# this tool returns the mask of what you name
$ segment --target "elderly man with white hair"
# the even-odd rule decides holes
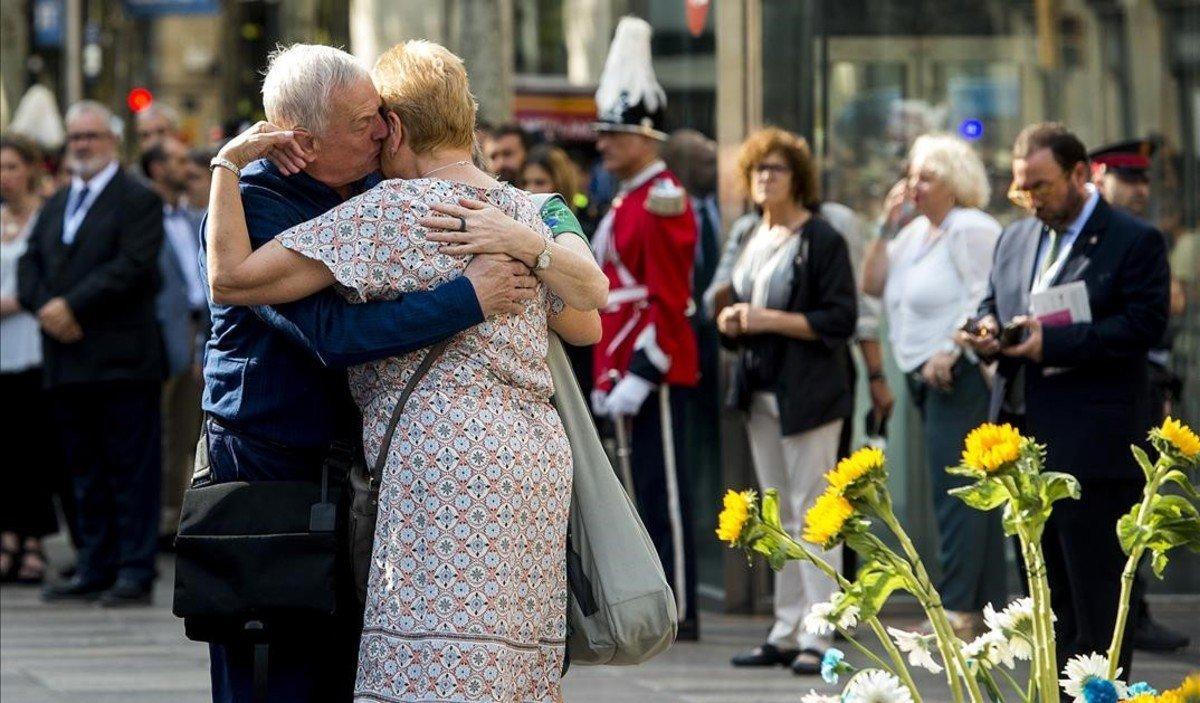
[[[112,113],[100,103],[83,101],[67,110],[67,161],[74,174],[70,184],[49,199],[31,233],[28,250],[19,263],[19,300],[24,309],[36,312],[43,334],[45,384],[53,397],[54,421],[72,480],[77,508],[77,574],[69,581],[49,586],[43,595],[46,600],[98,600],[107,606],[149,603],[154,579],[159,508],[161,439],[159,400],[164,367],[154,298],[159,284],[157,262],[164,232],[160,198],[121,168],[117,158],[119,142]]]
[[[480,255],[466,268],[465,275],[427,291],[413,291],[395,299],[350,305],[331,288],[286,305],[248,308],[211,303],[212,334],[206,347],[204,404],[206,438],[212,481],[319,480],[326,455],[334,442],[358,443],[362,423],[347,391],[345,368],[425,348],[478,324],[496,313],[519,311],[534,294],[537,282],[523,263]],[[382,100],[366,69],[344,51],[324,46],[295,45],[272,55],[263,86],[264,105],[270,125],[294,133],[304,145],[303,153],[276,151],[243,167],[218,156],[212,164],[239,174],[241,198],[252,245],[259,248],[287,229],[317,217],[377,182],[381,144],[390,132],[381,115]],[[321,622],[266,622],[276,632],[269,645],[267,679],[251,643],[210,634],[214,701],[249,701],[254,690],[265,683],[269,701],[350,701],[362,618],[344,616]],[[454,214],[460,229],[498,238],[516,237],[519,224],[493,207],[477,210],[464,207]],[[564,226],[561,217],[550,223],[553,230]]]
[[[940,546],[941,581],[938,587],[952,623],[961,636],[970,637],[982,624],[980,612],[987,603],[1004,603],[1006,592],[1003,538],[998,514],[976,511],[946,492],[964,481],[947,473],[944,468],[958,464],[962,437],[987,418],[989,390],[977,358],[955,343],[956,330],[973,315],[987,291],[993,251],[1001,230],[999,223],[980,209],[987,205],[990,188],[982,161],[971,146],[958,137],[942,134],[921,135],[910,148],[908,177],[893,188],[885,204],[885,233],[867,249],[861,287],[870,295],[883,296],[892,350],[898,367],[907,374],[910,394],[922,417],[927,461]],[[906,202],[912,206],[916,218],[900,228]]]

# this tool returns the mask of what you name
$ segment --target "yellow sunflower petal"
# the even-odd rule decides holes
[[[971,431],[966,438],[962,459],[965,465],[975,470],[991,474],[1013,463],[1019,456],[1024,439],[1017,430],[1009,424],[999,425],[985,423]]]
[[[1186,425],[1179,421],[1167,416],[1158,431],[1162,438],[1172,444],[1179,453],[1188,459],[1193,459],[1200,455],[1200,437]]]
[[[803,537],[806,541],[823,546],[830,543],[841,534],[846,522],[852,515],[854,511],[849,501],[832,486],[823,493],[806,513]]]
[[[826,474],[829,485],[837,489],[840,494],[865,476],[874,472],[881,471],[884,465],[885,458],[883,452],[875,447],[864,447],[838,462],[835,468]]]
[[[723,498],[723,509],[718,518],[719,524],[716,533],[719,539],[728,543],[732,546],[736,544],[741,535],[749,516],[749,512],[753,497],[753,491],[744,491],[740,492],[729,490]]]

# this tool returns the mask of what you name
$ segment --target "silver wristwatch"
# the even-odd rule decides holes
[[[548,240],[544,249],[537,257],[535,265],[535,270],[545,270],[549,268],[551,264],[552,246],[552,240]]]

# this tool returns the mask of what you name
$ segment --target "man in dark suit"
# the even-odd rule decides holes
[[[1041,123],[1023,129],[1014,146],[1012,199],[1037,215],[1017,221],[1004,230],[996,248],[988,293],[979,310],[981,335],[963,338],[984,356],[1000,358],[991,404],[991,419],[1016,423],[1047,448],[1047,468],[1070,473],[1081,482],[1081,499],[1057,502],[1043,538],[1061,664],[1075,654],[1107,651],[1114,625],[1124,557],[1116,538],[1115,522],[1140,499],[1143,478],[1129,451],[1130,444],[1143,443],[1153,421],[1147,401],[1146,351],[1161,337],[1167,319],[1169,275],[1163,239],[1148,224],[1110,207],[1091,184],[1085,145],[1059,124]],[[1085,286],[1092,321],[1050,326],[1029,315],[1031,294],[1080,280]],[[1001,325],[1015,321],[1024,327],[1024,338],[1005,347],[1000,340]],[[1120,663],[1128,677],[1131,656],[1130,639],[1126,636]]]
[[[45,381],[52,394],[56,422],[73,481],[78,510],[78,568],[72,580],[48,587],[43,595],[46,600],[101,600],[102,605],[148,604],[154,579],[160,479],[160,385],[163,378],[162,341],[155,315],[155,295],[159,285],[157,262],[163,237],[162,200],[121,169],[117,159],[118,141],[111,113],[100,103],[85,101],[72,106],[67,115],[68,159],[75,174],[69,186],[57,192],[47,203],[31,235],[29,250],[19,263],[19,297],[23,308],[36,311],[44,334]]]

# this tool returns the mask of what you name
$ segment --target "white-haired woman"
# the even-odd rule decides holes
[[[962,437],[987,418],[989,391],[977,360],[954,342],[955,331],[974,314],[987,289],[994,247],[1001,230],[999,223],[980,209],[987,203],[990,190],[984,166],[972,147],[957,137],[941,134],[918,137],[910,151],[908,178],[894,186],[885,203],[885,233],[870,246],[864,258],[862,288],[868,295],[883,296],[893,357],[908,377],[910,394],[923,419],[926,454],[940,543],[941,582],[938,587],[955,629],[966,635],[981,625],[979,614],[985,604],[1002,602],[1006,595],[1003,538],[997,514],[974,510],[945,492],[962,481],[946,473],[945,467],[958,464]],[[886,233],[898,221],[907,200],[919,215],[892,237]]]

